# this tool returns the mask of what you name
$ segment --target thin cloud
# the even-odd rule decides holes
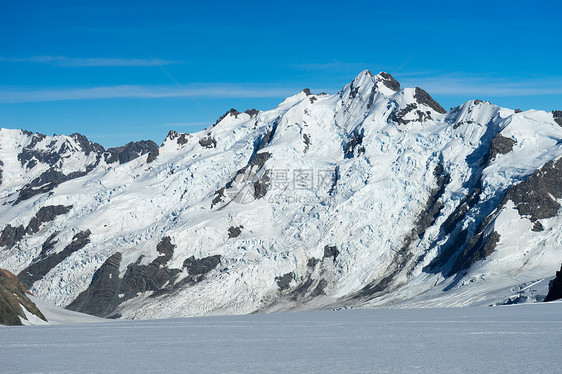
[[[164,128],[178,129],[179,128],[202,128],[202,126],[208,126],[213,123],[211,123],[208,121],[203,121],[199,122],[186,122],[168,123],[156,125],[159,127]]]
[[[133,58],[129,59],[123,58],[90,58],[59,56],[31,56],[33,57],[21,58],[12,58],[0,57],[0,61],[34,63],[45,64],[62,67],[141,67],[154,66],[155,64],[152,59],[144,58]],[[181,63],[180,61],[162,60],[158,60],[163,64],[174,64]]]
[[[70,88],[44,89],[13,87],[0,87],[0,103],[6,104],[11,103],[24,103],[81,100],[125,98],[137,98],[141,99],[160,98],[187,97],[185,92],[180,88],[173,86],[118,85],[87,88]],[[192,97],[213,98],[271,98],[276,97],[283,98],[301,91],[290,88],[269,88],[265,87],[249,88],[244,86],[224,85],[215,85],[198,85],[193,87],[185,86]]]
[[[354,70],[363,71],[368,64],[363,63],[349,62],[343,62],[335,60],[330,62],[313,63],[291,64],[290,67],[300,70],[343,70],[341,69],[350,70]]]
[[[474,77],[454,75],[443,75],[439,76],[429,76],[405,79],[401,80],[402,86],[407,87],[419,86],[433,94],[452,96],[478,96],[501,97],[562,95],[562,77],[552,77],[547,79],[541,78],[535,78],[515,79],[517,78],[504,79],[484,77]]]

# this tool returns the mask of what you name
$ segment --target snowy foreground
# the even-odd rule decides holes
[[[110,322],[106,323],[17,327],[0,327],[0,360],[2,373],[39,372],[75,373],[82,372],[182,372],[205,373],[228,372],[244,373],[261,372],[406,373],[560,373],[560,348],[562,341],[562,302],[495,307],[479,307],[436,309],[396,309],[350,310],[331,312],[311,312],[200,318]]]

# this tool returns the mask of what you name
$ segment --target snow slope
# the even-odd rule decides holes
[[[46,322],[34,316],[28,315],[28,321],[22,320],[25,325],[41,325],[76,324],[97,323],[110,322],[110,320],[68,310],[50,304],[30,294],[29,299],[34,302],[44,315],[48,321]]]
[[[382,309],[355,311],[295,313],[139,321],[121,321],[107,324],[1,327],[0,358],[3,373],[34,373],[38,372],[77,373],[103,372],[108,373],[137,372],[196,373],[295,373],[486,373],[554,373],[560,371],[560,345],[562,333],[562,303],[550,303],[496,307],[479,307],[436,309]]]
[[[0,131],[0,156],[3,179],[0,206],[0,267],[8,268],[26,282],[35,296],[60,306],[101,316],[143,318],[211,315],[343,307],[417,304],[416,296],[431,300],[423,305],[451,306],[501,302],[513,295],[513,288],[553,276],[562,259],[562,234],[560,223],[562,128],[554,114],[541,111],[518,112],[475,99],[447,112],[421,88],[403,88],[388,74],[363,71],[337,94],[314,94],[305,89],[268,112],[230,110],[212,126],[194,135],[171,132],[159,148],[144,149],[116,163],[100,149],[88,156],[85,151],[70,151],[59,166],[66,177],[45,189],[38,183],[27,187],[16,153],[38,136],[11,129]],[[60,138],[44,137],[36,147],[58,143]]]

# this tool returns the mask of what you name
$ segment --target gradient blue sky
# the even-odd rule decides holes
[[[336,92],[364,69],[390,72],[404,86],[419,86],[428,90],[446,109],[477,97],[510,108],[562,109],[562,28],[560,3],[553,1],[346,1],[221,2],[67,1],[3,1],[0,7],[0,127],[19,128],[51,134],[80,132],[105,146],[120,145],[132,140],[151,139],[160,143],[170,129],[182,132],[195,132],[209,125],[230,108],[267,110],[273,108],[286,97],[308,86],[314,91]],[[177,86],[182,84],[195,100]]]

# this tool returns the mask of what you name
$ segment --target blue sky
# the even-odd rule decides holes
[[[477,97],[510,108],[562,109],[562,23],[559,18],[562,6],[554,1],[485,1],[381,2],[375,1],[237,2],[51,1],[4,1],[0,7],[0,127],[19,128],[51,134],[80,132],[105,146],[120,145],[132,140],[151,139],[160,143],[170,129],[182,132],[195,132],[209,125],[230,108],[267,110],[273,108],[286,97],[308,86],[314,91],[336,92],[364,69],[390,72],[404,86],[419,86],[427,90],[447,109]]]

